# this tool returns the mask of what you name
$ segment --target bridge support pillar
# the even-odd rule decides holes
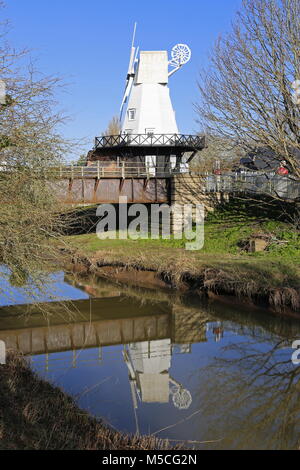
[[[184,222],[184,218],[182,218],[181,213],[183,213],[184,205],[193,205],[193,210],[192,214],[194,219],[196,212],[196,205],[203,205],[206,212],[212,212],[218,200],[218,196],[216,193],[212,196],[205,191],[206,185],[204,179],[205,178],[198,175],[194,175],[187,173],[183,173],[181,174],[175,175],[170,178],[170,204],[174,209],[172,213],[171,224],[171,233],[181,232]],[[175,210],[176,206],[180,210]]]

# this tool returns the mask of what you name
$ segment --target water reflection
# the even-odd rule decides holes
[[[33,367],[42,375],[53,381],[75,396],[81,406],[97,416],[103,417],[116,428],[131,432],[151,433],[174,440],[186,440],[201,448],[239,449],[250,448],[299,448],[300,417],[300,368],[291,364],[292,340],[300,338],[299,322],[277,319],[258,309],[222,304],[212,301],[200,304],[199,300],[175,298],[168,294],[127,288],[91,279],[67,279],[66,292],[72,290],[75,301],[67,303],[51,302],[49,315],[45,316],[32,305],[20,305],[2,308],[0,318],[0,340],[7,349],[16,349],[31,357]]]
[[[129,381],[135,386],[132,389],[132,397],[137,409],[137,396],[143,403],[167,403],[171,394],[174,406],[180,409],[188,409],[192,402],[192,397],[189,391],[169,375],[169,370],[171,366],[172,347],[170,339],[129,344],[123,353],[125,362],[129,371]],[[185,344],[182,352],[185,353]]]
[[[268,344],[260,338],[241,338],[222,349],[222,353],[206,370],[207,383],[200,399],[206,403],[204,412],[206,416],[210,416],[212,407],[222,423],[227,416],[233,417],[235,424],[226,428],[226,445],[230,447],[254,448],[263,449],[269,448],[276,449],[299,448],[300,414],[300,368],[292,365],[291,360],[291,343],[285,339],[275,338],[273,344]],[[243,430],[243,441],[241,444],[240,430]],[[216,399],[222,391],[222,401]],[[209,419],[211,428],[215,425],[213,421]],[[222,374],[217,373],[221,370]]]
[[[48,273],[40,273],[40,283],[36,282],[32,285],[29,278],[21,285],[16,285],[13,281],[14,274],[6,267],[0,264],[0,307],[15,305],[21,305],[46,302],[52,302],[73,299],[88,298],[89,296],[85,293],[64,282],[65,274],[62,272]]]

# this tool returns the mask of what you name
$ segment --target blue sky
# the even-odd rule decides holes
[[[185,133],[192,133],[197,130],[193,105],[198,98],[196,81],[201,67],[207,64],[209,53],[218,35],[228,31],[235,12],[241,4],[241,0],[154,0],[150,2],[142,0],[7,0],[4,16],[10,19],[13,27],[10,33],[10,40],[15,47],[30,47],[32,56],[37,59],[39,69],[46,74],[59,74],[69,85],[65,91],[59,93],[60,106],[72,119],[64,127],[64,134],[69,138],[86,139],[85,150],[92,148],[94,136],[99,134],[105,129],[110,118],[118,113],[125,83],[134,21],[138,22],[136,43],[143,50],[170,50],[177,43],[187,43],[192,49],[192,59],[184,68],[173,76],[170,81],[171,96],[180,132]]]

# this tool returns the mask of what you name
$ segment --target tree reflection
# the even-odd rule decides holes
[[[218,428],[223,434],[224,439],[222,445],[227,448],[286,449],[299,448],[300,414],[300,367],[293,365],[291,359],[293,338],[288,340],[274,337],[272,343],[267,343],[265,338],[252,337],[248,338],[232,343],[222,348],[221,356],[208,366],[205,372],[207,376],[206,386],[202,398],[204,405],[204,412],[208,420],[209,434],[214,432],[218,422]]]

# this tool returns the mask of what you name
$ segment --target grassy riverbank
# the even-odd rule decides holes
[[[185,240],[99,240],[94,233],[64,237],[63,242],[73,251],[73,261],[88,265],[88,269],[101,271],[106,266],[114,266],[118,268],[156,271],[159,277],[173,287],[202,291],[211,291],[217,294],[237,295],[241,297],[247,297],[254,301],[262,302],[269,306],[280,309],[286,306],[295,311],[299,311],[300,305],[300,233],[295,221],[280,221],[268,216],[263,212],[258,216],[239,204],[238,210],[233,210],[232,206],[219,209],[208,217],[205,226],[205,241],[203,249],[199,251],[186,251]],[[252,253],[248,251],[249,241],[258,237],[268,241],[265,251]]]
[[[170,448],[167,441],[160,440],[150,437],[136,437],[120,433],[109,428],[99,420],[92,417],[84,411],[78,408],[73,399],[57,388],[45,381],[38,378],[28,365],[25,360],[13,354],[10,354],[6,365],[0,365],[1,380],[0,385],[0,450],[10,450],[51,449],[60,450],[64,449],[85,450],[126,450],[133,449],[137,450],[164,449]]]

